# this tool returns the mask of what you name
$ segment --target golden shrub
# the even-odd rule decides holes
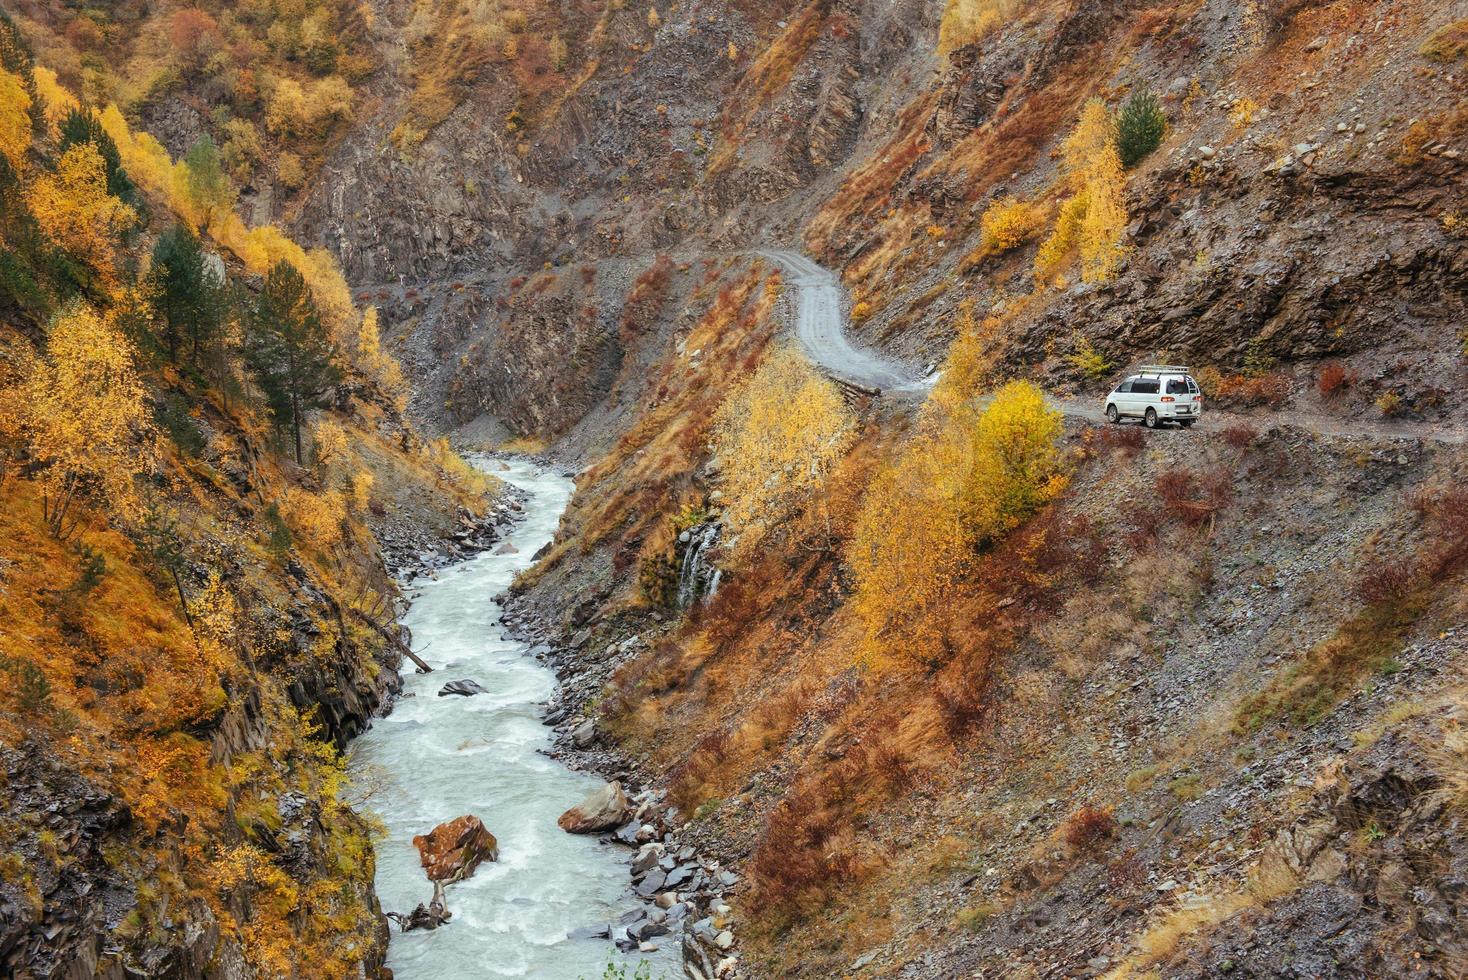
[[[20,78],[0,68],[0,154],[4,155],[14,170],[18,171],[23,167],[25,155],[31,141],[31,123],[29,113],[31,101]]]
[[[345,496],[337,491],[312,492],[303,488],[293,487],[288,490],[281,506],[281,511],[294,536],[319,552],[330,552],[342,539],[347,514]]]
[[[1017,13],[1021,5],[1021,0],[947,0],[940,25],[939,52],[946,55],[954,50],[976,42],[1003,25]]]
[[[985,211],[981,218],[981,246],[992,254],[1001,254],[1017,247],[1039,232],[1042,220],[1040,210],[1033,204],[1008,195],[993,202]]]

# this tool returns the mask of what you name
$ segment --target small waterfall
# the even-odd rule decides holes
[[[707,599],[716,592],[721,572],[710,563],[709,556],[721,535],[721,525],[716,522],[708,522],[690,528],[681,533],[679,543],[682,548],[682,553],[677,600],[679,609],[686,608],[699,598]]]

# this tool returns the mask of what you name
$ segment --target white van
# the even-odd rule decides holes
[[[1106,397],[1105,414],[1110,423],[1118,423],[1124,416],[1142,419],[1148,428],[1157,428],[1165,421],[1175,421],[1184,427],[1191,427],[1201,415],[1204,397],[1198,384],[1192,376],[1188,367],[1171,365],[1146,365],[1125,380]]]

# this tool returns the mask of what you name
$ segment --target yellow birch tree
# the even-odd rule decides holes
[[[1125,206],[1125,181],[1121,160],[1114,143],[1111,115],[1100,98],[1087,101],[1077,125],[1062,144],[1062,178],[1071,195],[1062,205],[1054,230],[1042,245],[1036,259],[1036,277],[1042,281],[1052,280],[1078,250],[1083,277],[1088,283],[1110,280],[1125,253],[1122,240],[1127,218]]]
[[[84,143],[72,147],[58,160],[56,172],[43,174],[33,182],[27,195],[29,205],[41,228],[61,247],[84,261],[110,282],[114,274],[114,251],[118,237],[136,221],[136,211],[107,192],[105,163],[95,145]]]
[[[25,155],[31,140],[30,98],[21,79],[10,72],[0,69],[0,150],[14,171],[19,172],[23,168]]]
[[[900,456],[877,474],[867,491],[847,555],[858,580],[853,606],[865,629],[864,656],[872,663],[892,662],[929,669],[940,666],[945,656],[946,601],[961,583],[981,551],[1003,537],[1060,493],[1065,484],[1055,444],[1061,429],[1060,414],[1047,408],[1039,388],[1018,380],[1000,387],[982,412],[975,401],[931,400],[920,416],[914,434]]]
[[[127,519],[136,514],[140,505],[134,478],[151,463],[151,433],[142,384],[136,373],[132,348],[125,336],[88,306],[78,306],[56,319],[48,337],[45,356],[19,391],[9,395],[21,399],[22,425],[44,494],[45,518],[52,533],[59,538],[68,537],[80,523],[80,504],[88,499]]]
[[[748,548],[823,489],[831,468],[842,458],[855,436],[857,420],[833,383],[816,371],[799,351],[784,347],[765,359],[753,376],[732,391],[718,411],[714,425],[728,525],[740,534],[740,550]]]

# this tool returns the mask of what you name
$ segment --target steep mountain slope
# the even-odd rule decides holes
[[[387,929],[373,889],[373,824],[351,808],[360,789],[347,787],[341,751],[395,692],[407,640],[395,623],[399,595],[391,571],[486,535],[493,488],[443,445],[426,442],[405,418],[400,370],[379,348],[374,313],[354,308],[332,257],[303,249],[273,226],[247,228],[227,206],[216,161],[205,155],[175,162],[149,134],[132,128],[114,105],[86,109],[44,69],[8,16],[0,16],[0,500],[0,972],[7,976],[360,977],[381,975]]]

